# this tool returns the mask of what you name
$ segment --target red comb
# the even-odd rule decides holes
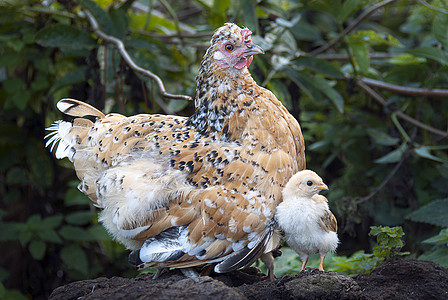
[[[249,43],[247,42],[251,42],[251,41],[250,37],[252,33],[249,29],[245,28],[241,30],[241,34],[243,38],[244,42]]]

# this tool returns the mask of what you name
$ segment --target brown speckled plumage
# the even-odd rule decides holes
[[[76,172],[81,181],[79,188],[102,210],[100,220],[116,239],[134,251],[134,262],[148,266],[184,267],[223,262],[215,271],[226,272],[250,263],[264,252],[272,250],[277,239],[274,235],[274,220],[275,208],[282,198],[282,189],[294,173],[305,168],[304,143],[299,124],[271,92],[257,85],[247,68],[253,57],[238,56],[235,67],[221,67],[214,61],[224,56],[217,53],[222,45],[231,43],[236,51],[241,47],[262,49],[251,43],[249,31],[232,24],[226,24],[215,32],[199,71],[194,113],[190,118],[175,116],[144,114],[128,117],[117,114],[103,115],[86,104],[69,99],[61,100],[57,106],[65,113],[77,117],[91,114],[97,117],[96,123],[78,117],[72,124],[61,121],[50,128],[56,137],[48,143],[61,141],[56,152],[58,158],[68,156],[74,163]],[[159,246],[167,252],[151,256],[155,246]]]

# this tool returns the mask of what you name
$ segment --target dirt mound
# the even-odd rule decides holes
[[[249,268],[225,274],[214,274],[213,277],[205,276],[197,278],[185,278],[179,271],[175,270],[162,275],[159,279],[153,280],[151,274],[143,274],[131,279],[118,277],[79,281],[55,289],[49,299],[53,300],[62,299],[169,299],[254,299],[258,300],[267,299],[372,299],[448,299],[448,270],[434,263],[425,261],[394,259],[384,263],[370,273],[353,278],[345,276],[332,272],[321,272],[316,269],[307,269],[303,272],[295,275],[286,275],[281,278],[271,282],[254,268]]]
[[[363,289],[363,293],[374,299],[448,299],[448,269],[445,268],[432,262],[411,259],[407,260],[397,259],[393,259],[387,261],[376,268],[369,274],[360,275],[355,279],[359,285]]]

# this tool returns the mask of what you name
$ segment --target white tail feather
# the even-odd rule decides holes
[[[67,138],[71,128],[73,127],[73,123],[62,121],[56,121],[49,127],[45,129],[51,132],[45,136],[45,139],[49,138],[48,139],[45,146],[47,147],[51,145],[50,151],[52,152],[57,143],[58,145],[56,149],[55,156],[57,159],[61,159],[67,157],[72,161],[74,153],[72,146],[73,146],[75,142]]]

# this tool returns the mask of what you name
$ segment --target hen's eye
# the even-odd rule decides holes
[[[228,43],[225,47],[226,50],[228,51],[232,51],[234,49],[233,45],[229,44]]]
[[[313,182],[312,184],[312,181],[307,181],[307,185],[310,186],[312,186]]]

